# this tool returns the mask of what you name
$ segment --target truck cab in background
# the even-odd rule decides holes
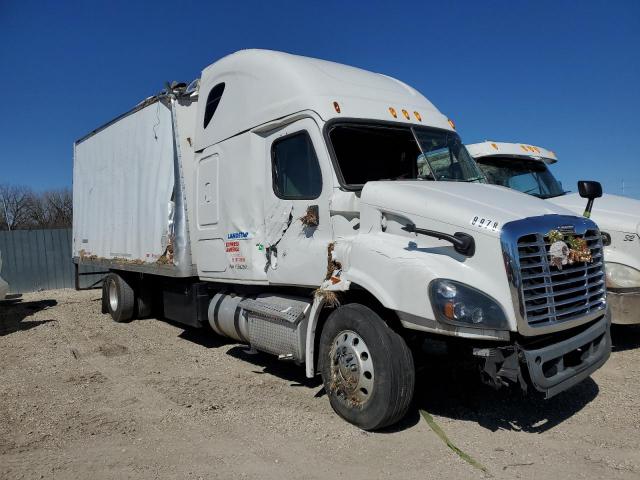
[[[557,205],[483,182],[483,176],[447,117],[415,89],[394,78],[331,62],[266,50],[245,50],[225,57],[204,69],[198,82],[172,85],[74,144],[74,190],[73,247],[75,262],[110,268],[103,290],[103,307],[117,322],[149,314],[157,303],[164,317],[214,332],[304,366],[308,378],[321,374],[332,407],[340,416],[366,430],[378,429],[399,421],[410,407],[415,381],[414,354],[424,342],[453,340],[477,360],[488,383],[497,387],[512,383],[553,396],[586,378],[606,361],[610,352],[610,324],[603,283],[601,236],[595,223]],[[549,264],[545,249],[553,232],[562,230],[584,241],[585,255],[571,268],[559,269]]]
[[[606,280],[608,299],[612,312],[612,322],[618,324],[640,324],[640,201],[622,196],[605,194],[596,201],[590,216],[600,227],[604,241]],[[515,189],[548,201],[579,214],[585,211],[585,200],[577,193],[566,192],[548,167],[558,161],[556,154],[548,149],[527,144],[486,141],[481,143],[467,144],[467,149],[482,169],[489,183]]]

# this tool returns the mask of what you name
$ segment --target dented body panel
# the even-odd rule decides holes
[[[500,239],[503,225],[521,218],[520,214],[571,215],[569,211],[515,191],[493,186],[478,184],[416,181],[390,182],[370,182],[363,188],[359,204],[361,213],[359,233],[351,238],[348,250],[335,256],[343,264],[343,278],[362,286],[374,294],[385,306],[398,312],[401,320],[408,328],[455,336],[494,339],[506,339],[505,331],[453,326],[438,322],[427,297],[427,287],[433,279],[444,278],[482,287],[483,291],[501,305],[509,321],[509,330],[517,332],[516,311],[508,284],[506,270],[502,267],[503,261]],[[473,236],[479,254],[467,257],[455,251],[451,243],[405,231],[403,226],[413,224],[450,234],[463,232]],[[479,215],[486,219],[482,226],[476,219]]]

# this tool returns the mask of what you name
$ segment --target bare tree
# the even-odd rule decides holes
[[[45,192],[41,195],[42,203],[46,204],[46,209],[48,213],[48,228],[66,228],[72,226],[72,191],[68,188],[64,188],[65,189],[52,190]]]
[[[63,228],[72,227],[72,193],[69,188],[65,188],[46,191],[42,193],[34,193],[28,186],[0,185],[0,230]]]
[[[29,203],[28,213],[29,219],[29,224],[31,228],[47,228],[49,221],[49,214],[46,202],[43,199],[42,195],[33,195]]]
[[[0,221],[0,228],[4,230],[13,230],[23,228],[29,228],[29,210],[33,196],[33,192],[29,187],[17,185],[2,184],[0,187],[0,208],[1,212]]]

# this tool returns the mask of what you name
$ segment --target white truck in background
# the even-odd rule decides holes
[[[415,89],[390,77],[331,62],[265,50],[245,50],[225,57],[204,69],[199,80],[189,85],[174,84],[74,143],[73,251],[75,263],[103,266],[111,270],[103,285],[103,309],[119,322],[151,314],[154,309],[168,319],[196,327],[210,326],[216,333],[305,366],[307,377],[321,374],[332,408],[345,419],[366,430],[379,429],[401,419],[411,404],[415,379],[413,354],[425,341],[454,339],[479,361],[484,379],[495,387],[513,383],[532,387],[550,397],[583,380],[606,361],[610,352],[610,323],[604,289],[597,286],[604,277],[601,236],[595,223],[556,205],[514,191],[482,183],[483,176],[461,142],[450,121]],[[581,238],[589,255],[569,268],[550,267],[545,251],[555,231]]]
[[[608,300],[612,313],[612,322],[618,324],[640,324],[640,201],[622,196],[606,194],[598,199],[590,217],[598,224],[604,237],[605,265]],[[579,214],[584,211],[584,200],[576,193],[565,192],[548,167],[559,160],[554,152],[544,148],[527,144],[486,141],[467,145],[467,149],[480,166],[490,183],[516,189],[549,201]]]

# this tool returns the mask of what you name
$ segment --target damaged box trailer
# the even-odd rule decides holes
[[[379,429],[401,419],[411,403],[415,379],[414,358],[423,342],[453,340],[480,363],[483,379],[495,387],[516,383],[552,396],[583,380],[606,361],[610,353],[609,324],[605,293],[586,284],[582,290],[548,258],[549,233],[559,229],[584,239],[593,255],[580,266],[592,279],[602,275],[602,244],[597,225],[549,202],[483,183],[483,175],[462,144],[450,121],[415,89],[390,77],[326,61],[263,50],[247,50],[232,54],[207,67],[192,85],[176,84],[74,143],[74,258],[77,263],[105,266],[111,271],[103,285],[103,311],[119,321],[155,314],[196,327],[210,327],[214,332],[304,366],[308,377],[321,375],[334,411],[364,429]]]

